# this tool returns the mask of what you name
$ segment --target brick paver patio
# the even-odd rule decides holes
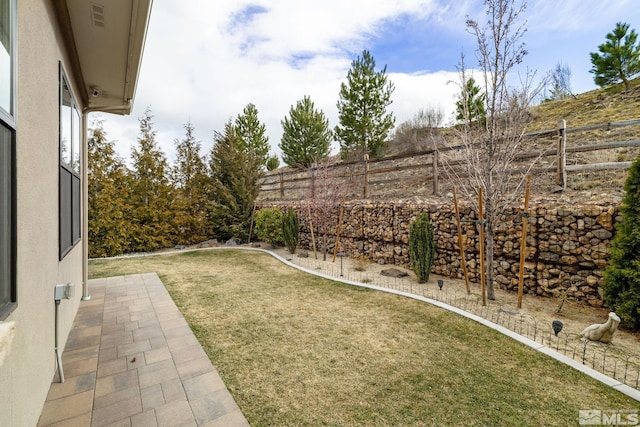
[[[62,357],[65,382],[60,384],[57,373],[53,380],[38,426],[172,426],[248,426],[248,423],[157,275],[152,273],[91,280],[89,284],[91,300],[81,302]]]

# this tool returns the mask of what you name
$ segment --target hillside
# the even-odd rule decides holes
[[[614,122],[631,119],[640,118],[640,78],[631,81],[631,90],[625,92],[623,83],[603,89],[598,89],[580,94],[561,100],[544,102],[532,108],[533,121],[528,128],[529,132],[551,129],[555,128],[559,120],[566,119],[568,127],[574,127],[600,123]]]
[[[589,203],[593,204],[616,205],[621,201],[628,168],[631,162],[640,155],[640,146],[635,141],[640,140],[640,123],[628,122],[623,126],[607,126],[607,124],[640,119],[640,78],[632,81],[631,89],[627,91],[622,84],[591,91],[560,100],[544,102],[531,108],[531,122],[524,132],[531,133],[550,131],[526,139],[520,151],[524,162],[517,167],[526,168],[529,161],[540,153],[546,153],[535,165],[531,193],[532,201],[568,205]],[[367,166],[366,179],[362,161],[339,162],[323,173],[334,178],[351,199],[360,198],[383,200],[430,200],[451,199],[451,184],[440,169],[438,181],[438,191],[434,192],[433,156],[432,152],[434,144],[455,145],[456,136],[453,128],[410,128],[390,142],[383,158],[371,160]],[[305,199],[313,185],[308,171],[286,167],[267,173],[259,198],[264,201]],[[557,126],[563,118],[566,122],[566,169],[567,187],[558,192],[557,172],[558,158],[555,153],[558,145]],[[596,128],[589,125],[603,125]]]

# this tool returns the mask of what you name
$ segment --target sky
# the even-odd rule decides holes
[[[444,1],[438,0],[335,0],[311,1],[289,0],[154,0],[133,110],[129,117],[95,112],[88,119],[102,120],[108,139],[114,141],[118,154],[128,162],[139,133],[139,119],[147,108],[151,109],[158,145],[172,162],[175,158],[175,143],[185,137],[184,125],[189,122],[193,125],[195,138],[202,143],[202,154],[209,154],[216,131],[223,131],[225,123],[234,119],[251,102],[257,107],[260,121],[265,124],[272,154],[280,155],[281,122],[298,100],[307,95],[329,120],[331,128],[339,124],[337,106],[341,82],[345,82],[351,63],[367,49],[376,60],[376,71],[386,67],[387,78],[396,86],[389,109],[395,116],[397,125],[413,118],[420,109],[439,108],[448,120],[453,119],[461,54],[465,56],[465,67],[470,70],[477,68],[476,41],[465,25],[467,17],[485,23],[484,2],[477,0]],[[520,69],[512,72],[514,83],[528,70],[536,73],[535,78],[540,80],[559,63],[570,67],[572,93],[580,93],[595,89],[589,53],[595,52],[618,22],[625,22],[640,32],[640,9],[635,0],[530,0],[521,21],[526,30],[522,40],[528,52]],[[333,149],[336,153],[339,145],[334,142]]]

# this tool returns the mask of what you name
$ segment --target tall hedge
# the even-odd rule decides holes
[[[419,283],[425,283],[428,281],[430,272],[435,258],[435,244],[433,228],[429,221],[429,217],[427,213],[422,213],[410,224],[409,241],[409,251],[411,266],[417,277]]]
[[[617,224],[617,231],[611,247],[609,263],[604,273],[605,277],[604,291],[606,304],[619,315],[624,325],[636,330],[640,329],[640,155],[632,164],[624,188],[625,194],[620,211],[623,217],[622,223]]]

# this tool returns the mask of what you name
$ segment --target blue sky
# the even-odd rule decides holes
[[[458,65],[463,51],[467,69],[476,68],[475,38],[466,31],[465,20],[467,16],[484,22],[483,1],[465,0],[453,2],[434,0],[325,0],[321,2],[302,2],[298,0],[183,0],[154,0],[151,19],[133,113],[127,117],[95,113],[91,117],[103,120],[109,139],[114,140],[121,156],[128,159],[138,134],[138,120],[147,106],[151,106],[159,145],[172,161],[175,141],[184,137],[184,124],[190,120],[205,152],[211,148],[214,131],[222,130],[225,123],[239,114],[248,103],[255,104],[266,127],[273,153],[277,153],[282,132],[280,123],[295,103],[306,95],[326,114],[332,127],[338,124],[336,104],[340,87],[353,60],[366,48],[371,52],[379,69],[386,65],[389,78],[396,87],[390,109],[396,117],[396,125],[411,119],[420,108],[440,108],[449,119],[454,109]],[[589,53],[595,51],[619,20],[640,32],[640,9],[635,0],[604,1],[600,0],[530,0],[524,16],[527,30],[522,40],[529,50],[522,66],[535,71],[539,80],[560,61],[572,71],[571,85],[575,94],[594,89]]]

